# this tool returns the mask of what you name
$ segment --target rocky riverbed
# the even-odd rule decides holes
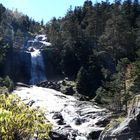
[[[105,127],[109,122],[111,117],[111,113],[107,110],[103,108],[101,108],[88,101],[80,101],[75,97],[69,95],[65,95],[53,89],[45,88],[34,86],[30,87],[17,87],[17,88],[13,93],[13,94],[17,94],[25,103],[33,107],[44,109],[46,117],[53,125],[53,129],[50,134],[50,138],[53,140],[74,140],[72,139],[79,140],[91,140],[98,139],[99,135],[103,131]]]

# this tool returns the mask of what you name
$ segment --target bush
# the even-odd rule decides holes
[[[102,104],[102,98],[103,94],[101,94],[105,92],[103,88],[104,87],[99,87],[96,91],[96,96],[94,97],[94,101],[100,104]]]
[[[4,94],[8,95],[9,94],[8,89],[7,87],[3,86],[4,87],[0,87],[0,94]]]
[[[14,84],[13,82],[9,77],[9,76],[4,77],[6,78],[1,78],[0,76],[0,86],[2,87],[6,87],[10,93],[14,88]]]
[[[11,140],[16,139],[14,140],[21,139],[19,140],[34,138],[32,137],[37,137],[38,140],[42,140],[48,138],[48,134],[51,129],[52,126],[46,120],[43,113],[42,112],[35,109],[30,108],[27,106],[22,102],[20,100],[16,95],[10,95],[6,96],[5,94],[1,94],[0,97],[0,139],[5,140]]]

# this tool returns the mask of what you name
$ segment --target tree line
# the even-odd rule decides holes
[[[53,46],[57,51],[57,65],[65,76],[72,78],[76,81],[76,88],[79,93],[90,97],[90,99],[94,99],[99,103],[112,103],[114,108],[122,108],[123,105],[127,105],[127,101],[135,94],[138,94],[139,73],[139,67],[140,31],[140,5],[138,0],[133,1],[129,0],[122,1],[118,0],[112,3],[108,1],[93,4],[91,0],[86,0],[82,7],[69,8],[65,16],[65,17],[59,19],[53,18],[50,22],[46,24],[46,32],[48,35],[49,39]]]

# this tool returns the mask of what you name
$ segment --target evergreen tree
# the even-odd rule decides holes
[[[95,95],[96,90],[100,87],[102,78],[103,78],[101,71],[101,69],[98,63],[98,62],[97,58],[93,55],[92,54],[89,58],[89,60],[86,66],[85,67],[81,67],[81,68],[78,73],[77,78],[77,91],[81,94],[83,94],[89,96],[91,98],[93,98]],[[84,87],[84,91],[83,89]]]
[[[83,67],[81,67],[77,75],[76,86],[77,91],[81,94],[84,95],[88,95],[88,89],[89,91],[88,84],[88,74],[85,68]]]
[[[133,65],[134,69],[133,76],[134,81],[133,85],[130,90],[132,90],[130,91],[134,93],[135,96],[135,94],[139,94],[140,88],[140,50],[138,50],[137,53],[137,58],[134,64]]]
[[[0,24],[3,18],[3,14],[6,10],[6,9],[1,3],[0,6]]]

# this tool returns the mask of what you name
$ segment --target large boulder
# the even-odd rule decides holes
[[[73,95],[75,92],[72,86],[70,85],[68,86],[64,86],[60,88],[60,91],[65,94],[68,95]]]
[[[131,103],[131,105],[130,105],[128,110],[128,114],[127,118],[126,118],[120,123],[116,122],[116,123],[114,122],[112,126],[110,124],[110,127],[106,128],[101,134],[99,140],[114,140],[112,139],[119,140],[135,140],[140,138],[140,95],[136,95],[138,96],[135,96]]]
[[[56,120],[56,123],[60,125],[66,124],[64,122],[64,119],[61,113],[59,112],[55,112],[52,117],[52,119]]]
[[[63,134],[57,133],[59,132],[51,131],[49,134],[50,140],[68,140],[67,135],[66,136]]]
[[[65,80],[55,81],[43,81],[36,85],[38,86],[48,88],[54,89],[58,91],[60,91],[64,94],[68,95],[72,95],[76,93],[75,88],[74,90],[75,86],[73,81],[71,81],[64,79]]]
[[[43,81],[36,85],[40,87],[41,87],[54,89],[58,91],[60,91],[60,84],[58,84],[58,83],[54,81],[55,82],[51,81],[46,81],[48,80],[44,81]]]

